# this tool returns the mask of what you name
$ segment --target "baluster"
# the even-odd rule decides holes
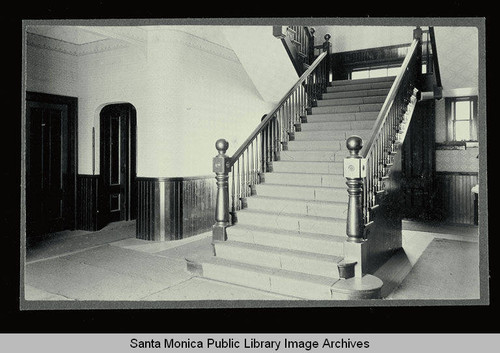
[[[218,155],[213,158],[213,170],[216,174],[217,193],[215,213],[215,220],[216,222],[213,227],[212,238],[215,241],[223,241],[227,240],[227,236],[226,229],[229,225],[229,205],[228,182],[228,173],[230,170],[230,157],[225,154],[229,146],[229,143],[223,139],[216,140],[215,146],[218,151]]]
[[[347,180],[346,183],[348,187],[348,207],[346,233],[348,237],[347,241],[357,243],[363,242],[364,234],[364,228],[363,211],[362,207],[363,203],[362,197],[363,193],[363,179],[366,175],[366,161],[358,154],[362,147],[362,139],[357,136],[351,136],[346,140],[346,145],[350,155],[344,159],[344,176]]]

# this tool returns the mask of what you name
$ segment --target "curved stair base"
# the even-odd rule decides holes
[[[346,279],[342,279],[310,274],[243,263],[213,256],[201,258],[186,258],[188,271],[203,278],[242,286],[287,296],[297,299],[310,300],[350,300],[379,299],[383,282],[378,278],[369,274],[359,277],[354,277]]]

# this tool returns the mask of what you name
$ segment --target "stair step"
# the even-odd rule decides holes
[[[318,201],[264,196],[258,196],[258,195],[247,198],[248,208],[254,210],[274,212],[299,214],[309,216],[328,217],[342,219],[346,219],[347,215],[347,192],[346,190],[344,202]]]
[[[326,187],[331,187],[346,188],[346,180],[341,173],[340,175],[328,174],[297,173],[270,172],[272,173],[266,173],[264,177],[265,179],[265,183],[287,185],[313,186]]]
[[[276,172],[308,173],[314,172],[320,174],[328,174],[343,175],[343,162],[319,162],[321,161],[314,162],[302,161],[304,162],[288,161],[273,161],[273,171]]]
[[[335,113],[363,112],[377,112],[381,110],[383,103],[373,103],[369,104],[365,104],[343,105],[337,105],[333,106],[333,105],[322,106],[312,107],[312,115],[316,114]]]
[[[307,123],[324,122],[349,121],[363,121],[370,120],[374,121],[377,119],[379,112],[353,112],[349,113],[331,113],[308,115],[307,118]]]
[[[335,99],[354,98],[359,97],[382,96],[387,96],[391,88],[378,88],[376,89],[369,89],[359,90],[345,91],[327,92],[322,94],[322,100],[329,99]]]
[[[332,299],[331,287],[340,279],[313,275],[279,269],[265,268],[267,267],[247,264],[235,261],[214,257],[203,263],[203,276],[207,278],[258,289],[266,291],[305,299],[324,300]]]
[[[333,187],[304,186],[300,185],[285,185],[264,183],[256,185],[256,194],[259,196],[295,199],[317,201],[347,202],[347,196],[346,187],[339,188]]]
[[[332,161],[341,162],[345,157],[349,155],[348,150],[330,151],[316,151],[312,150],[302,151],[292,151],[289,150],[285,151],[280,151],[280,161],[326,161],[324,162]]]
[[[365,129],[363,130],[359,129],[354,130],[337,130],[315,131],[301,131],[295,133],[295,140],[310,140],[314,141],[323,140],[345,140],[351,136],[355,135],[359,136],[364,140],[368,139],[371,135],[371,129]]]
[[[333,82],[333,86],[327,88],[327,93],[336,92],[354,91],[359,90],[382,89],[387,89],[391,87],[393,83],[392,81],[385,81],[381,82],[354,82],[350,84],[339,85]]]
[[[248,264],[303,273],[308,274],[335,278],[339,278],[339,271],[337,265],[343,258],[337,256],[313,253],[298,250],[284,249],[262,245],[228,240],[229,241],[214,242],[215,252],[217,257],[229,260],[236,261]]]
[[[288,142],[288,150],[310,150],[333,151],[338,151],[342,149],[346,149],[345,140],[344,138],[337,140],[330,140],[316,141],[298,140],[300,141],[294,140]]]
[[[365,104],[384,103],[387,96],[385,95],[376,95],[372,96],[359,97],[341,98],[331,98],[323,97],[323,99],[317,101],[317,106],[320,107],[324,106],[343,105],[358,105]]]
[[[245,209],[238,212],[238,224],[243,224],[249,226],[256,225],[274,229],[280,229],[299,233],[303,232],[310,233],[317,233],[331,235],[344,236],[346,231],[346,223],[345,219],[341,219],[326,217],[310,216],[306,216],[298,214],[287,214],[271,213],[266,211],[262,211],[247,209]]]
[[[380,291],[383,284],[381,280],[371,275],[366,275],[361,278],[340,279],[323,276],[314,275],[280,269],[269,268],[262,266],[248,264],[216,257],[210,257],[199,264],[203,277],[209,279],[248,287],[301,299],[316,300],[348,300],[380,298]]]
[[[344,130],[342,131],[351,130],[369,130],[373,128],[375,120],[360,120],[358,121],[342,121],[320,122],[308,121],[307,123],[301,124],[301,131],[314,131],[337,130]]]
[[[392,82],[395,80],[396,76],[384,76],[382,77],[368,78],[356,79],[334,80],[332,84],[334,85],[332,86],[352,85],[356,85],[362,83],[366,83],[387,82]]]
[[[299,250],[329,255],[343,256],[343,246],[346,236],[336,236],[314,233],[299,233],[261,227],[253,225],[249,227],[241,224],[238,224],[227,229],[228,239],[237,241],[270,246],[286,249]]]

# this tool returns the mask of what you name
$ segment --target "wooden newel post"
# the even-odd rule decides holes
[[[213,227],[213,241],[223,241],[227,240],[227,236],[226,229],[229,225],[229,201],[228,178],[228,174],[230,170],[230,162],[231,158],[225,154],[230,144],[224,139],[220,139],[216,141],[215,147],[218,151],[218,155],[213,158],[213,170],[216,175],[217,190],[215,214],[215,223]]]
[[[346,183],[348,187],[348,207],[346,233],[348,238],[347,241],[356,243],[360,243],[364,241],[364,229],[363,204],[363,178],[366,177],[366,159],[362,158],[359,153],[363,146],[361,137],[356,136],[350,136],[345,143],[350,153],[350,155],[344,159],[344,176],[347,180]]]
[[[328,32],[324,37],[325,41],[323,44],[323,51],[327,52],[326,65],[326,67],[325,80],[328,86],[330,85],[330,76],[332,67],[331,63],[332,53],[332,45],[330,41],[331,36]]]

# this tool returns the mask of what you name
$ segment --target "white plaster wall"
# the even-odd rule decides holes
[[[78,97],[78,154],[79,174],[99,174],[99,112],[107,104],[129,102],[137,109],[137,175],[152,177],[193,176],[212,174],[212,158],[217,152],[214,145],[217,138],[226,138],[230,144],[229,154],[233,153],[260,122],[260,117],[273,108],[270,103],[263,101],[233,51],[226,46],[224,36],[219,33],[217,43],[180,31],[167,30],[163,29],[148,31],[148,45],[134,45],[105,52],[75,56],[28,46],[26,85],[27,90]],[[95,128],[95,170],[92,161],[92,128]]]
[[[272,26],[226,26],[221,28],[226,38],[263,99],[268,102],[277,103],[297,81],[298,76],[289,57],[280,39],[273,36]]]
[[[260,118],[273,107],[262,100],[241,64],[232,51],[221,48],[218,44],[209,43],[185,32],[163,30],[150,34],[160,42],[153,47],[164,71],[161,77],[163,89],[154,94],[159,94],[158,100],[165,106],[165,117],[160,118],[163,122],[168,121],[161,136],[151,130],[146,135],[149,141],[158,141],[156,146],[142,144],[144,154],[155,153],[157,158],[151,163],[142,161],[150,176],[192,176],[212,174],[212,158],[218,153],[214,147],[216,139],[223,138],[228,139],[230,146],[227,154],[232,154],[260,122]],[[154,61],[150,55],[150,64]]]
[[[78,92],[78,62],[76,56],[71,55],[60,52],[27,45],[26,48],[26,66],[25,85],[27,91],[31,91],[58,95],[71,96],[77,96]]]

